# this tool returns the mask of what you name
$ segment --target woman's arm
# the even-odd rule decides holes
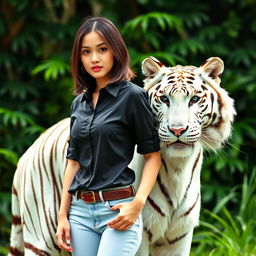
[[[72,196],[68,191],[75,175],[79,169],[81,167],[80,166],[79,162],[69,159],[68,160],[67,166],[66,168],[64,177],[62,195],[60,208],[58,216],[58,225],[56,235],[57,242],[59,247],[64,250],[69,252],[73,250],[72,249],[70,245],[70,226],[68,220],[68,213],[70,206]]]
[[[151,191],[155,183],[160,167],[161,163],[161,159],[160,152],[152,152],[154,153],[144,154],[145,164],[143,169],[141,181],[136,194],[134,201],[137,201],[137,203],[142,205],[142,207],[143,207],[149,194]]]
[[[119,204],[112,207],[112,210],[120,210],[119,215],[115,219],[108,223],[109,227],[119,230],[126,230],[130,228],[134,224],[140,213],[145,204],[146,200],[154,185],[160,168],[161,163],[161,159],[160,152],[149,153],[144,155],[145,160],[145,164],[143,170],[141,181],[134,199],[131,203],[125,204]]]

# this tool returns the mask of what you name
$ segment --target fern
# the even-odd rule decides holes
[[[123,29],[122,28],[122,33],[126,36],[131,37],[134,32],[140,28],[140,31],[144,34],[148,33],[148,29],[151,24],[157,25],[163,31],[167,29],[173,29],[177,31],[179,33],[181,33],[183,29],[182,20],[173,15],[167,13],[155,12],[151,12],[143,15],[141,15],[126,23]]]
[[[2,108],[0,108],[0,116],[2,116],[2,119],[4,126],[11,125],[15,126],[20,125],[21,127],[25,127],[29,125],[35,125],[34,121],[27,115],[24,113],[17,111],[13,111],[8,109]]]
[[[204,51],[205,47],[203,43],[195,39],[191,39],[185,39],[175,42],[171,45],[169,49],[171,53],[175,53],[182,56],[185,56],[189,54],[197,54]]]
[[[16,165],[18,161],[18,155],[12,151],[10,150],[8,150],[4,148],[0,148],[0,156],[2,156],[5,160],[14,165]]]
[[[223,198],[215,208],[215,212],[219,212],[221,216],[207,210],[204,210],[204,217],[212,217],[206,221],[201,221],[201,231],[195,232],[194,241],[197,245],[193,251],[192,255],[200,254],[201,250],[210,255],[231,256],[240,256],[249,255],[247,256],[255,255],[256,251],[256,240],[255,236],[256,226],[256,215],[255,211],[256,203],[256,168],[253,169],[249,179],[246,175],[245,175],[242,185],[234,188],[232,192]],[[225,206],[235,196],[241,204],[238,210],[237,209],[233,215]],[[238,190],[238,193],[233,193]],[[223,211],[220,211],[221,207]]]
[[[64,61],[60,59],[50,59],[42,62],[43,63],[37,66],[33,69],[32,74],[35,75],[39,73],[40,72],[44,72],[44,77],[46,81],[49,81],[51,79],[56,80],[59,76],[63,76],[64,75],[71,70],[68,64]]]

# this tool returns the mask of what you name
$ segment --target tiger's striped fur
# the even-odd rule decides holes
[[[38,255],[42,256],[59,255],[65,255],[58,247],[55,239],[55,235],[57,222],[57,216],[60,202],[63,176],[66,165],[66,158],[67,143],[69,136],[69,131],[70,119],[66,118],[45,131],[22,156],[19,160],[16,172],[14,176],[12,190],[12,226],[10,246],[10,255],[20,256],[21,255]]]
[[[137,255],[142,256],[154,256],[185,256],[189,255],[193,230],[198,223],[200,207],[200,172],[203,154],[203,147],[214,149],[218,148],[229,137],[234,114],[233,101],[219,85],[220,80],[218,76],[223,70],[223,62],[218,58],[210,58],[201,68],[177,66],[170,68],[165,67],[152,57],[143,61],[143,71],[146,77],[145,81],[145,88],[148,92],[152,108],[159,124],[159,133],[161,144],[162,165],[155,185],[148,199],[143,211],[144,227],[143,242]],[[55,239],[55,235],[62,183],[66,162],[65,157],[69,132],[69,118],[61,121],[44,132],[19,160],[13,183],[12,213],[13,219],[10,255],[65,255],[58,249]],[[130,166],[136,171],[136,186],[138,184],[143,166],[143,158],[136,153]],[[200,100],[188,108],[189,102],[196,95],[200,95]],[[184,144],[174,144],[178,137]]]
[[[148,199],[143,211],[143,218],[144,228],[143,241],[137,256],[143,256],[157,256],[189,256],[194,226],[198,226],[200,207],[200,173],[203,156],[203,148],[214,150],[220,147],[231,134],[231,126],[235,113],[232,100],[225,90],[221,88],[219,75],[223,72],[224,66],[221,59],[214,57],[207,60],[201,67],[187,66],[166,67],[153,58],[145,59],[142,65],[142,70],[146,77],[144,81],[145,88],[148,92],[152,109],[158,122],[158,131],[161,143],[162,165],[155,185]],[[143,159],[139,156],[135,156],[130,166],[138,170],[143,167]]]

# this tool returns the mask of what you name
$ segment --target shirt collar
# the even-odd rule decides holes
[[[114,82],[116,83],[112,83],[101,89],[104,89],[110,94],[115,97],[117,96],[122,84],[124,83],[122,82]],[[89,99],[91,94],[90,90],[89,89],[85,89],[84,92],[83,97],[82,95],[81,104],[84,101]]]
[[[84,101],[89,99],[90,98],[89,94],[90,96],[90,93],[88,89],[84,89],[84,91],[83,89],[84,93],[81,99],[81,103]]]

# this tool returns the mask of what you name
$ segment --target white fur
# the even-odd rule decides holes
[[[144,231],[142,244],[136,256],[149,256],[149,251],[151,256],[188,256],[190,252],[193,230],[199,223],[200,203],[200,174],[203,157],[203,147],[214,150],[220,147],[230,135],[231,131],[231,126],[235,113],[232,100],[224,89],[221,88],[219,84],[220,80],[218,76],[222,73],[224,66],[221,59],[215,57],[209,59],[206,63],[199,68],[192,67],[188,67],[187,70],[194,70],[195,78],[195,87],[198,89],[204,80],[209,88],[209,93],[221,95],[223,106],[218,117],[222,115],[223,121],[220,128],[208,126],[203,132],[196,122],[193,113],[197,111],[196,106],[188,107],[188,98],[182,94],[182,90],[173,93],[169,99],[170,107],[163,103],[158,107],[164,115],[155,115],[160,118],[159,123],[159,131],[161,142],[161,152],[163,163],[160,169],[159,176],[163,185],[172,201],[172,205],[166,201],[166,196],[162,192],[158,181],[149,196],[161,210],[162,215],[148,200],[143,211]],[[148,58],[144,60],[142,67],[144,75],[151,74],[144,81],[146,90],[151,94],[158,96],[154,88],[154,84],[161,85],[159,91],[167,93],[171,91],[167,80],[164,76],[174,71],[176,67],[170,68],[156,66],[155,59]],[[196,140],[191,147],[180,148],[172,145],[168,146],[168,143],[173,143],[177,138],[167,128],[184,128],[188,125],[190,127],[186,133],[180,136],[180,140],[187,142],[193,133]],[[141,156],[135,155],[130,167],[136,169],[137,179],[134,185],[138,186],[143,165],[143,160]],[[183,66],[177,66],[177,73],[182,70]],[[194,130],[198,132],[200,128],[200,133],[196,136]],[[176,239],[179,241],[172,243],[168,242]],[[207,126],[211,120],[205,120]],[[189,212],[188,216],[184,216],[185,212]],[[182,239],[177,239],[183,235],[186,234]],[[182,86],[179,82],[177,82],[177,86]],[[150,104],[154,105],[154,98]],[[218,112],[217,105],[214,111]],[[189,92],[193,95],[192,88]],[[210,78],[210,74],[216,77]],[[149,73],[146,69],[150,68]],[[186,87],[189,89],[189,83]],[[155,67],[155,71],[151,69]]]
[[[58,251],[56,247],[55,235],[57,223],[57,216],[59,208],[63,177],[66,165],[66,161],[65,157],[67,148],[67,142],[69,135],[69,129],[70,119],[68,118],[59,122],[44,132],[23,155],[19,160],[16,172],[15,173],[13,183],[12,206],[12,215],[17,218],[21,218],[21,225],[12,225],[10,242],[10,246],[27,256],[41,255],[68,255],[67,253]],[[11,253],[8,255],[17,255]],[[35,249],[39,250],[36,253]]]

